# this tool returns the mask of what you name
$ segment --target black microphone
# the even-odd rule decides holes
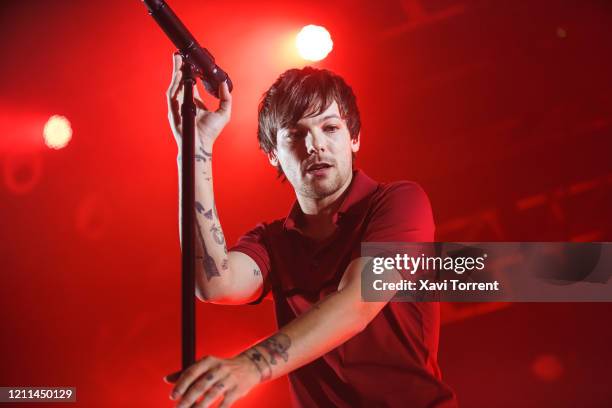
[[[227,81],[230,92],[233,90],[233,85],[227,73],[215,64],[215,60],[211,53],[206,49],[200,46],[193,36],[168,5],[162,0],[143,0],[148,9],[149,13],[155,20],[177,48],[184,60],[192,65],[195,75],[200,77],[206,90],[219,99],[219,87],[223,81]]]

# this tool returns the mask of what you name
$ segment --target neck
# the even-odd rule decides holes
[[[304,228],[308,229],[320,227],[330,226],[334,224],[333,217],[338,210],[352,180],[353,176],[352,171],[350,176],[342,186],[337,191],[330,195],[319,199],[297,195],[297,200],[304,215]]]

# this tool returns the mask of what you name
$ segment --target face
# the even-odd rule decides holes
[[[275,166],[280,165],[287,179],[291,183],[297,194],[314,199],[321,199],[333,194],[343,187],[350,179],[352,172],[352,154],[359,150],[359,137],[352,141],[345,121],[341,118],[337,103],[334,101],[326,110],[319,115],[300,119],[293,127],[281,129],[277,135],[277,148],[269,155],[270,163]]]

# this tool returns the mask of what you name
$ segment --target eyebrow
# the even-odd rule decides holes
[[[327,115],[317,120],[317,124],[319,124],[329,119],[335,119],[342,120],[342,118],[336,114],[329,114],[331,115]],[[299,123],[294,123],[292,127],[291,125],[290,128],[294,128],[303,127],[298,124]]]
[[[340,120],[341,118],[336,114],[332,114],[324,117],[319,120],[319,123],[325,121],[325,120],[335,118]]]

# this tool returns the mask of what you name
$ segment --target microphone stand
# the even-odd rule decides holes
[[[182,285],[181,289],[182,321],[181,335],[182,339],[182,371],[195,363],[195,232],[195,176],[194,172],[195,150],[195,126],[196,106],[194,102],[194,87],[196,83],[196,76],[200,76],[207,91],[219,98],[219,87],[223,81],[227,82],[230,92],[234,88],[228,74],[215,64],[214,58],[209,51],[201,47],[197,41],[164,0],[143,0],[150,14],[181,53],[183,62],[181,69],[182,73],[184,92],[184,100],[181,107],[182,131],[181,156],[181,170],[182,174],[181,187],[181,201]]]
[[[182,318],[181,336],[182,342],[182,372],[195,362],[196,341],[195,320],[195,204],[195,128],[196,106],[194,102],[194,89],[196,82],[192,66],[183,56],[183,63],[181,67],[184,91],[184,98],[181,108],[182,129],[181,160],[182,171],[181,190],[181,195],[182,269],[181,294]]]

